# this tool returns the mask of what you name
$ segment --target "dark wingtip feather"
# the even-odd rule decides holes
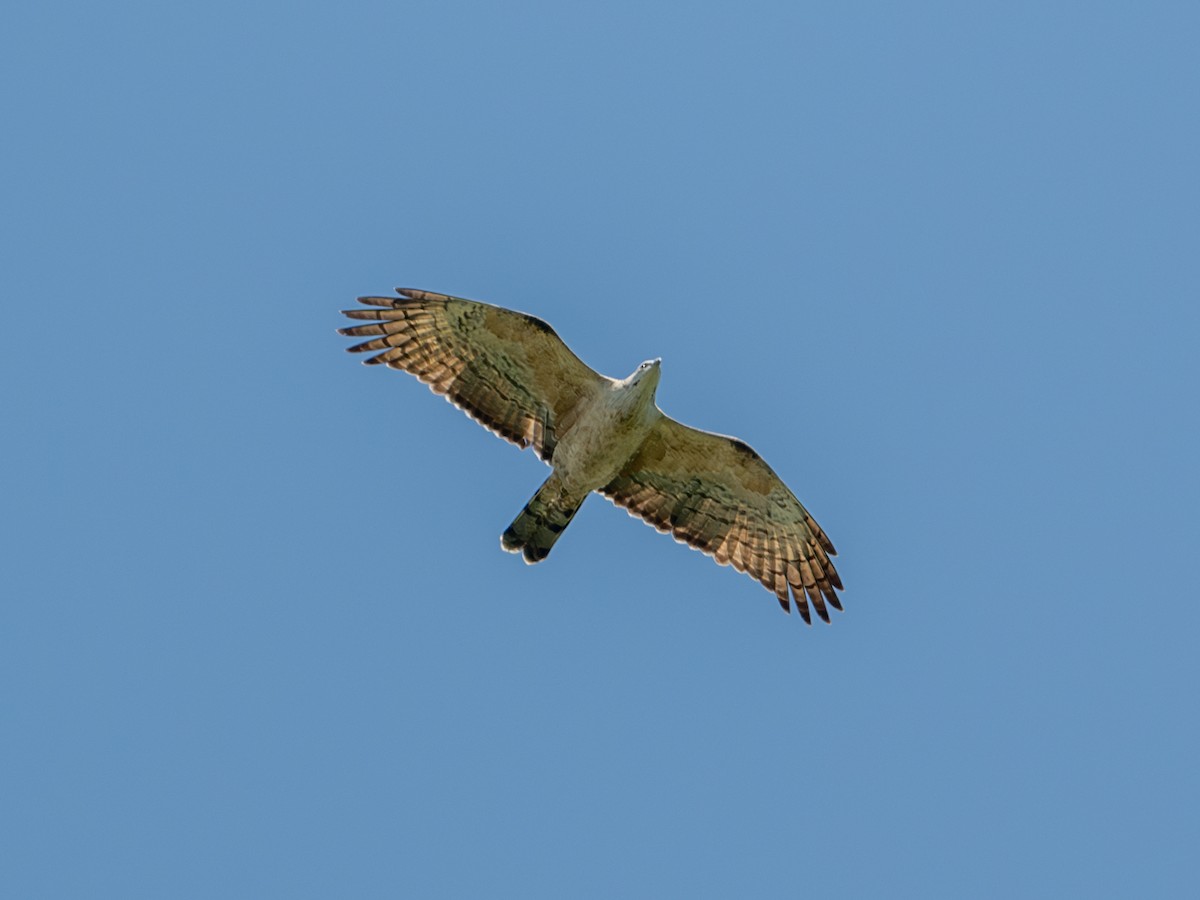
[[[350,318],[354,319],[375,321],[377,322],[389,318],[386,310],[371,308],[357,308],[353,309],[341,310],[342,314]]]
[[[397,287],[394,291],[401,297],[412,300],[425,300],[439,298],[445,296],[432,293],[424,290],[412,288]]]
[[[381,307],[394,305],[394,298],[375,296],[361,296],[356,299],[361,304]]]
[[[338,333],[344,336],[351,337],[362,337],[387,335],[388,333],[386,324],[378,322],[372,322],[360,325],[343,327],[338,329]]]

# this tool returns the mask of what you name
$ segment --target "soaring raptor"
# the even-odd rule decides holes
[[[789,594],[805,621],[811,624],[809,602],[823,621],[830,622],[827,606],[843,609],[836,592],[843,587],[830,556],[835,555],[833,544],[792,492],[754,450],[740,440],[691,428],[665,416],[655,403],[661,360],[646,361],[622,381],[602,376],[583,363],[545,322],[530,315],[474,301],[413,289],[397,289],[398,297],[359,297],[366,307],[343,311],[350,318],[369,322],[339,330],[342,335],[370,338],[348,350],[377,353],[364,361],[410,372],[493,432],[523,448],[531,447],[554,471],[500,538],[502,547],[532,563],[543,560],[592,490],[658,529],[761,582],[790,613]]]

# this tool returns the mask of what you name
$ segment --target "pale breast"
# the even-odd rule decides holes
[[[650,397],[644,402],[619,390],[602,393],[581,412],[578,419],[567,433],[560,436],[550,464],[568,485],[579,489],[593,490],[609,483],[639,448],[661,414]]]

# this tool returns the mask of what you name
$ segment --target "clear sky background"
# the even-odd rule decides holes
[[[1197,896],[1197,350],[1200,345],[1200,7],[1193,3],[603,3],[87,4],[11,2],[0,36],[2,195],[3,601],[0,605],[0,892],[12,897]],[[594,496],[541,567],[500,552],[498,538],[547,472],[402,374],[360,367],[334,332],[355,295],[424,287],[510,306],[545,317],[589,364],[615,377],[661,355],[660,406],[683,422],[743,437],[791,484],[839,547],[846,613],[808,628],[753,581],[668,540]]]

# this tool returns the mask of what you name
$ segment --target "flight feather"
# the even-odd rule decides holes
[[[714,558],[720,565],[731,565],[761,582],[788,612],[790,594],[803,618],[810,622],[809,601],[824,621],[830,621],[826,604],[842,609],[835,590],[843,587],[830,556],[837,553],[825,533],[777,475],[753,449],[737,439],[694,429],[663,415],[635,455],[600,493],[650,524]]]
[[[579,400],[598,390],[605,379],[581,361],[543,320],[523,313],[457,297],[399,287],[399,297],[360,296],[364,308],[343,311],[352,319],[369,320],[367,324],[339,329],[344,336],[371,338],[348,349],[353,352],[377,354],[364,361],[410,372],[496,434],[523,448],[532,446],[541,458],[550,459],[558,430],[569,424]]]

